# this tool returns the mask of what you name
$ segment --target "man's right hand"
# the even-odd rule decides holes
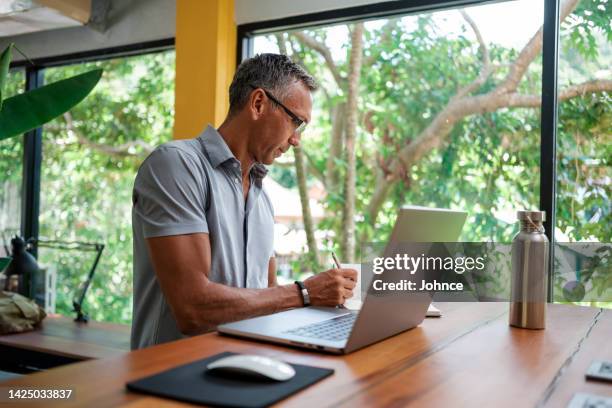
[[[355,288],[357,279],[357,271],[353,269],[331,269],[313,276],[305,280],[304,284],[309,294],[312,306],[334,306],[344,304],[345,300],[353,296],[353,289]]]

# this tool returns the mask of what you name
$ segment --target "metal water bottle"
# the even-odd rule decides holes
[[[518,211],[517,216],[520,223],[520,232],[513,238],[512,249],[512,277],[509,320],[509,324],[516,327],[532,329],[544,329],[546,324],[547,283],[548,277],[548,260],[549,242],[544,232],[543,221],[545,221],[545,211]]]

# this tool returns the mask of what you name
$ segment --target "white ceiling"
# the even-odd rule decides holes
[[[28,33],[68,27],[80,26],[83,23],[65,16],[55,9],[41,6],[29,0],[0,0],[0,37],[13,36]]]
[[[276,19],[299,15],[345,8],[381,2],[381,0],[310,0],[306,1],[286,0],[235,0],[235,20],[238,25],[242,24]]]

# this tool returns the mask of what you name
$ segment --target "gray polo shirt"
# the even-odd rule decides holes
[[[209,126],[199,137],[189,140],[173,141],[160,146],[144,161],[139,170],[134,184],[132,218],[134,259],[133,318],[131,338],[131,348],[135,349],[178,339],[183,337],[161,290],[152,265],[146,238],[208,232],[211,246],[211,267],[208,277],[211,281],[235,287],[263,288],[268,286],[268,263],[273,254],[273,206],[267,195],[262,189],[262,179],[267,171],[263,165],[257,164],[250,169],[251,186],[245,203],[241,180],[241,165],[232,153],[222,137],[213,127]]]

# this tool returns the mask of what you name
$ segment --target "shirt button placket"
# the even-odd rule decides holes
[[[238,174],[240,174],[240,169],[239,171],[240,164],[236,162],[234,162],[233,165],[234,168],[238,170]],[[240,177],[236,177],[235,180],[236,183],[239,184],[240,184]]]

